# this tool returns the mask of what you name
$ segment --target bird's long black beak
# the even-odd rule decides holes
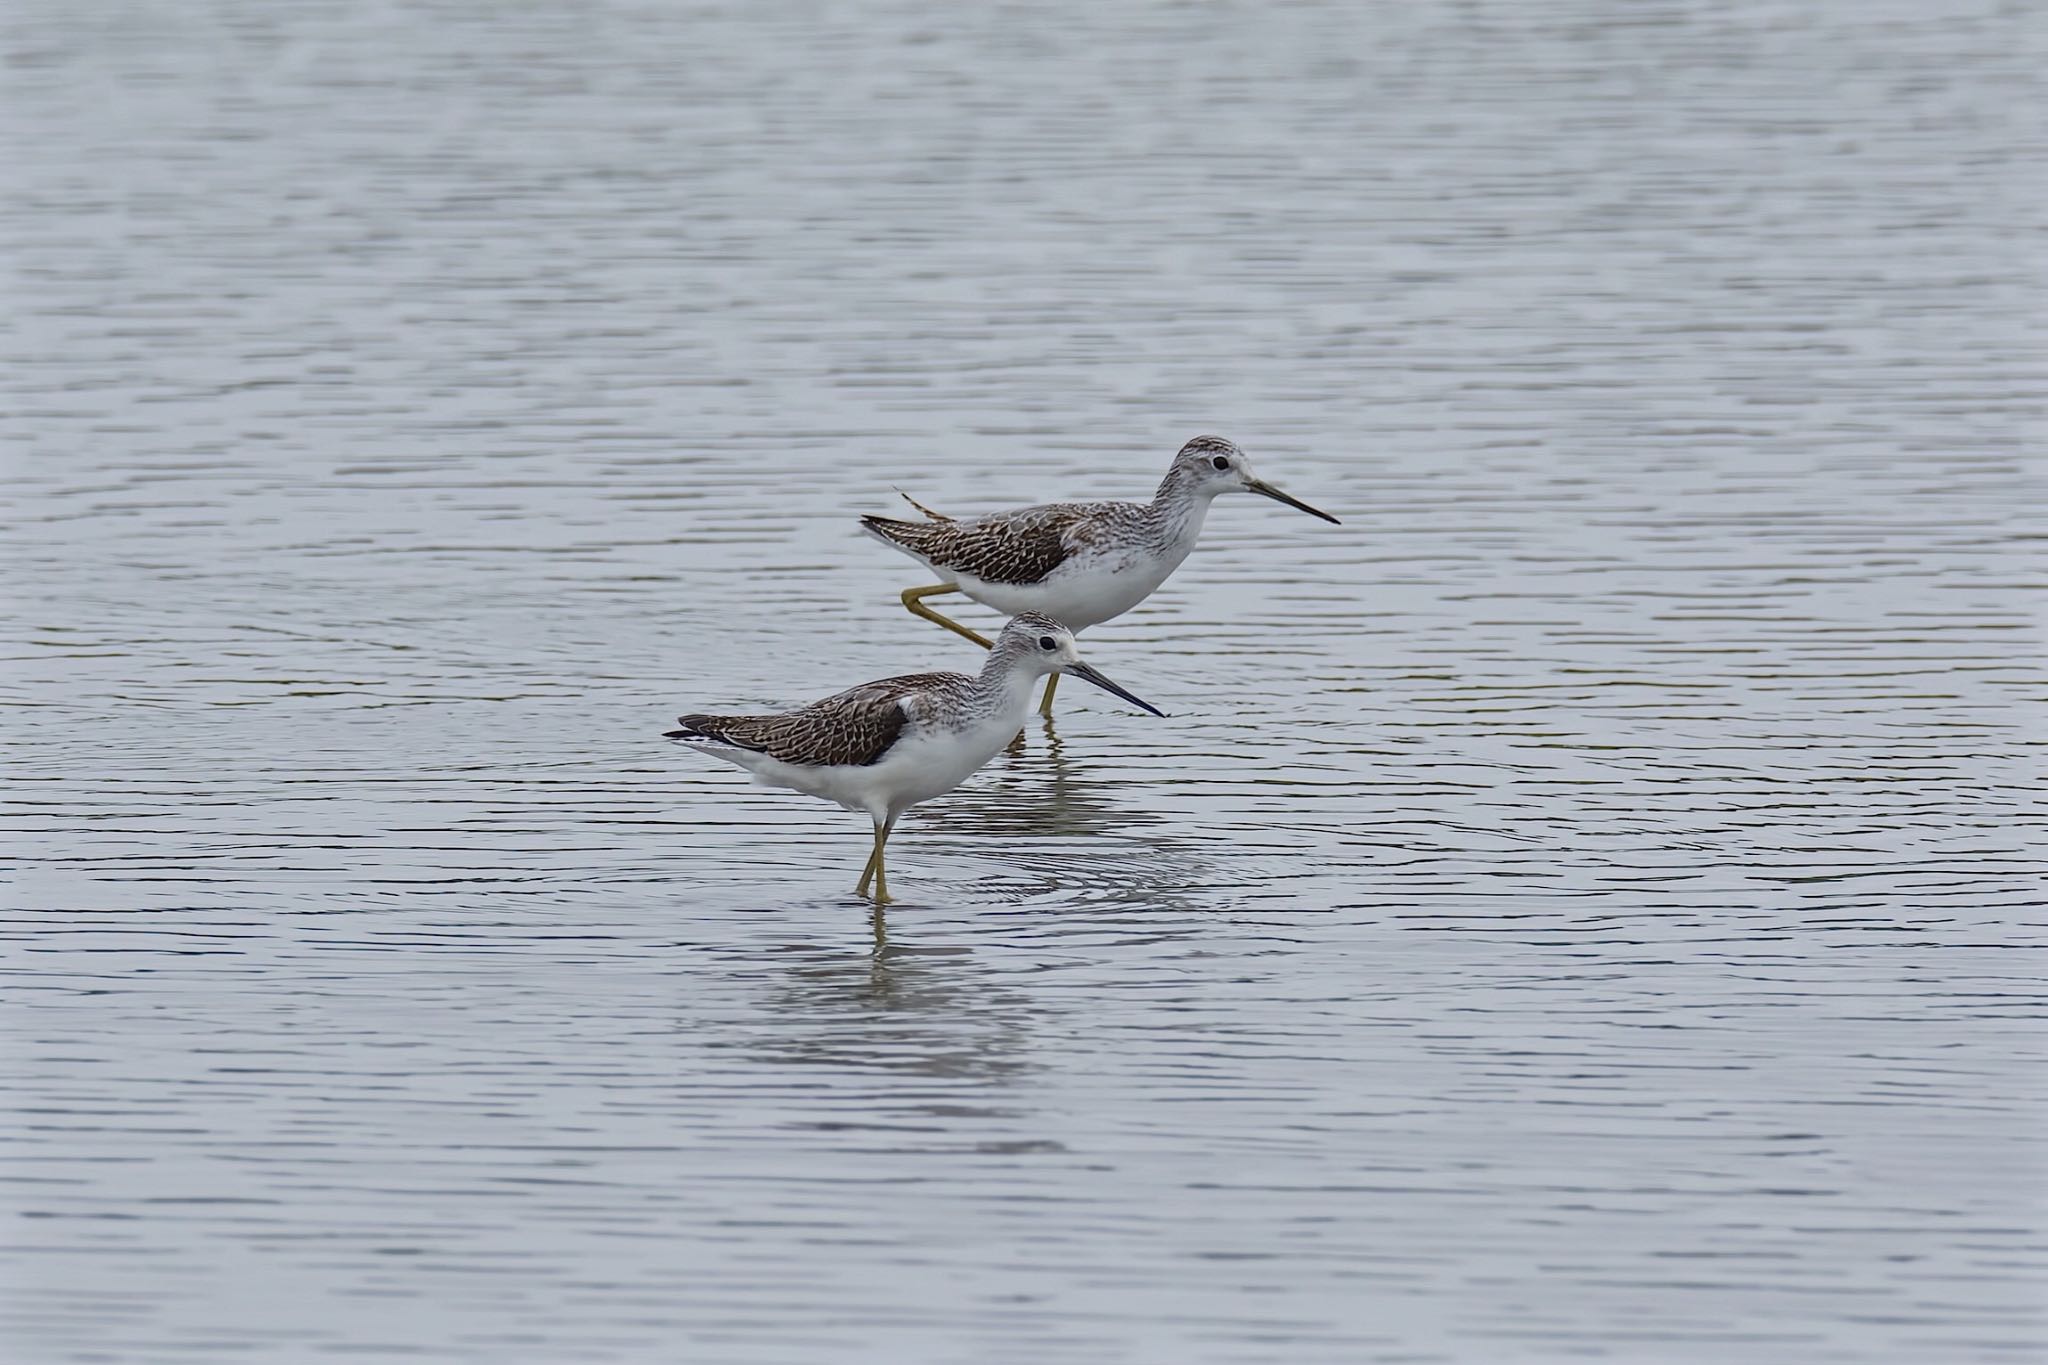
[[[1105,676],[1088,664],[1077,661],[1063,665],[1062,671],[1084,679],[1156,716],[1165,717],[1165,713],[1111,681]]]
[[[1338,518],[1307,504],[1256,478],[1246,478],[1245,485],[1249,491],[1265,496],[1301,511],[1311,514],[1333,524],[1342,524]]]

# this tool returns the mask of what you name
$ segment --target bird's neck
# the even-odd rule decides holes
[[[991,652],[977,680],[977,696],[983,709],[991,714],[1007,717],[1014,713],[1017,723],[1021,724],[1029,707],[1034,685],[1041,674],[1031,666],[1021,651],[1008,648],[1000,644]]]
[[[1189,544],[1199,535],[1215,493],[1198,488],[1174,470],[1163,480],[1154,498],[1146,507],[1146,518],[1158,538],[1169,543]]]

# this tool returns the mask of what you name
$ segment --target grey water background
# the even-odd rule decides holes
[[[12,1361],[2038,1361],[2048,1272],[2042,802],[2042,20],[2019,5],[1839,1],[1226,5],[58,3],[24,0],[3,19],[7,689],[12,841],[5,927],[4,1354]],[[1059,717],[898,833],[885,942],[848,892],[866,849],[863,822],[661,744],[678,709],[795,703],[865,678],[977,660],[894,601],[922,573],[853,530],[903,488],[942,511],[1147,492],[1180,441],[1209,429],[1237,438],[1271,479],[1345,518],[1339,529],[1247,497],[1218,504],[1203,548],[1150,604],[1083,639],[1094,661],[1173,714],[1158,721],[1070,684]]]

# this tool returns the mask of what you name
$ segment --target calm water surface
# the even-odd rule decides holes
[[[6,1356],[23,1362],[373,1359],[550,1362],[2024,1361],[2048,1350],[2042,801],[2042,22],[2020,5],[1790,0],[1133,6],[199,3],[80,7],[28,0],[6,16],[4,417],[13,848],[4,969]],[[921,572],[855,533],[901,487],[943,510],[1146,492],[1179,442],[1204,429],[1238,438],[1274,481],[1346,518],[1339,529],[1250,498],[1219,504],[1204,548],[1151,604],[1086,638],[1095,661],[1174,714],[1158,721],[1073,686],[1056,721],[899,832],[885,942],[848,891],[867,849],[864,822],[662,745],[678,709],[796,702],[861,679],[976,659],[894,602]]]

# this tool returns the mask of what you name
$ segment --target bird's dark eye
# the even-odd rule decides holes
[[[1230,469],[1230,461],[1227,457],[1217,456],[1212,460],[1212,464],[1215,469],[1220,471]]]
[[[1048,651],[1054,650],[1057,646],[1054,638],[1049,636],[1043,636],[1039,642],[1041,649]]]

